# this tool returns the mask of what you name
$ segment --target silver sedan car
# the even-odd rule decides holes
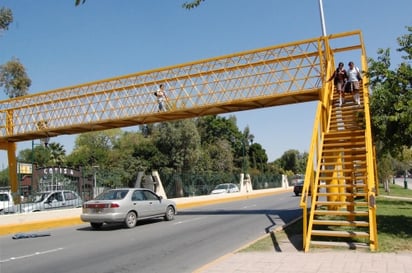
[[[81,216],[81,220],[85,222],[89,222],[92,227],[96,229],[102,227],[103,223],[124,223],[129,228],[135,227],[138,220],[162,217],[167,221],[173,220],[177,211],[175,202],[171,200],[165,199],[148,189],[142,188],[121,188],[117,189],[111,189],[102,193],[94,199],[84,203]]]

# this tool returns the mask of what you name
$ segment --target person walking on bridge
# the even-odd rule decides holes
[[[167,102],[168,98],[165,89],[164,84],[160,84],[159,87],[155,93],[154,93],[157,98],[158,102],[159,111],[167,111]]]

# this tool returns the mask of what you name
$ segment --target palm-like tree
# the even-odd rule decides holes
[[[66,152],[64,148],[64,146],[59,143],[57,143],[53,142],[48,145],[49,152],[50,154],[49,163],[50,163],[56,166],[61,166],[65,161]]]

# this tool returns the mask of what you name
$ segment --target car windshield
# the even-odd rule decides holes
[[[214,188],[217,189],[227,189],[228,187],[228,185],[226,184],[222,184],[218,185]]]
[[[8,194],[4,193],[0,193],[0,201],[9,201]]]
[[[33,202],[37,203],[40,202],[44,201],[48,195],[48,193],[37,193],[37,194],[33,196]]]
[[[104,192],[99,195],[94,199],[96,200],[120,200],[124,198],[127,194],[128,190],[110,190],[105,192]]]

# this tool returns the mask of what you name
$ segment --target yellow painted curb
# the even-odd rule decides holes
[[[0,235],[12,234],[30,231],[50,229],[54,228],[80,224],[85,223],[80,219],[80,215],[75,217],[65,218],[59,219],[55,219],[39,221],[27,222],[28,223],[14,224],[0,226]]]

